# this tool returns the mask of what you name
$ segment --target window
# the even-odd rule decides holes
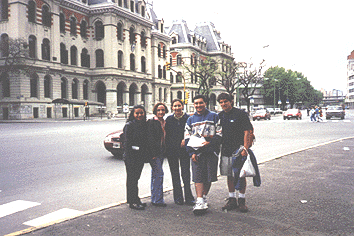
[[[162,70],[161,65],[158,65],[158,78],[160,78],[161,80],[162,76]]]
[[[2,73],[1,76],[2,92],[2,96],[5,97],[10,97],[10,83],[9,78],[7,73]]]
[[[60,31],[61,33],[65,33],[65,19],[66,21],[64,13],[60,13]]]
[[[80,25],[80,34],[82,38],[87,38],[87,25],[86,21],[83,20]]]
[[[44,97],[46,98],[50,98],[51,90],[51,77],[48,75],[47,74],[44,78]]]
[[[177,65],[181,65],[182,63],[182,57],[179,53],[179,55],[177,55]]]
[[[68,50],[67,52],[65,44],[61,43],[60,46],[60,62],[64,64],[68,64]]]
[[[182,77],[180,73],[180,71],[176,76],[176,83],[178,83],[182,82]]]
[[[130,8],[131,12],[134,12],[134,1],[130,1]]]
[[[177,97],[178,99],[182,99],[182,92],[180,91],[177,92]]]
[[[42,47],[42,59],[45,60],[50,60],[50,42],[46,37],[44,40],[43,38]]]
[[[71,60],[71,65],[77,65],[77,50],[76,46],[72,46],[70,49],[70,54],[71,58],[70,56]]]
[[[130,69],[131,71],[135,71],[135,55],[134,54],[130,54]]]
[[[47,5],[43,5],[42,10],[42,22],[44,26],[51,27],[51,14],[48,6]]]
[[[36,43],[37,45],[36,37],[34,35],[30,35],[29,38],[29,57],[32,58],[36,58]]]
[[[163,66],[163,78],[166,79],[166,66]]]
[[[64,78],[62,78],[61,81],[61,98],[66,99],[67,97],[67,80]]]
[[[170,73],[170,83],[171,83],[175,82],[173,81],[174,79],[173,73],[171,71]]]
[[[102,22],[100,21],[96,21],[95,24],[95,38],[96,40],[100,40],[104,38],[104,27]]]
[[[88,94],[89,84],[88,80],[85,80],[83,84],[83,98],[84,100],[88,100]]]
[[[30,2],[29,0],[28,7],[28,21],[31,22],[35,23],[36,17],[36,6],[35,2],[31,0]]]
[[[127,0],[124,0],[124,7],[127,8],[128,8]]]
[[[90,68],[90,55],[88,55],[88,50],[85,48],[83,48],[81,54],[81,66],[84,67]]]
[[[8,0],[1,0],[0,4],[1,3],[0,9],[1,11],[1,20],[7,20],[8,18]]]
[[[30,97],[38,97],[38,90],[37,85],[38,87],[38,82],[37,75],[33,74],[32,76],[31,74],[30,81]]]
[[[161,46],[162,45],[158,44],[158,50],[157,54],[158,52],[158,57],[161,57]]]
[[[139,7],[138,3],[136,4],[135,5],[135,12],[139,14]]]
[[[144,74],[146,71],[146,60],[144,56],[142,57],[141,58],[141,70]]]
[[[163,45],[163,58],[166,58],[166,47],[167,46]]]
[[[172,66],[172,61],[173,63],[172,57],[170,54],[170,66]]]
[[[72,99],[78,99],[78,89],[79,83],[77,79],[74,79],[72,83]]]
[[[122,69],[123,67],[123,52],[122,51],[118,51],[118,68]]]
[[[72,17],[70,19],[70,32],[71,36],[76,36],[77,34],[77,29],[76,18]]]
[[[141,33],[141,47],[145,48],[146,46],[146,38],[145,33],[143,30]]]
[[[118,4],[121,8],[122,6],[122,0],[118,0]]]
[[[7,34],[2,34],[1,37],[0,45],[1,57],[8,57],[9,55],[9,44],[8,40],[9,38]]]
[[[142,17],[145,17],[145,7],[143,6],[141,6],[141,13]]]
[[[132,26],[129,31],[129,36],[130,44],[135,44],[135,36],[134,29]]]
[[[104,54],[103,50],[99,49],[97,50],[96,51],[96,67],[104,67]]]
[[[123,40],[123,25],[120,21],[117,25],[117,36],[118,40]]]

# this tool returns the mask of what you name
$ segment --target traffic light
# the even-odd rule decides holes
[[[85,102],[85,106],[88,106],[88,102]]]
[[[166,70],[170,70],[170,63],[168,62],[167,61],[165,65],[166,69]]]
[[[189,99],[189,92],[186,92],[185,95],[185,104],[187,104]]]

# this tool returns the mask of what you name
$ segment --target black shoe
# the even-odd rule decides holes
[[[239,198],[238,200],[239,208],[240,212],[244,213],[248,212],[248,208],[245,204],[246,200],[245,202],[245,198]]]
[[[146,203],[142,203],[141,201],[138,203],[144,207],[148,206],[147,205]]]
[[[165,203],[152,203],[153,206],[160,207],[165,207],[168,205]]]
[[[224,207],[222,207],[223,212],[225,210],[232,210],[238,208],[237,202],[236,198],[229,197],[228,199],[227,197],[227,202]]]
[[[131,203],[133,204],[129,204],[129,206],[131,209],[140,210],[145,210],[145,207],[139,203]]]
[[[196,205],[195,204],[195,200],[190,200],[192,201],[185,201],[185,205],[192,206]]]

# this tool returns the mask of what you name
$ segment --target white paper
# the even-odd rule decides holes
[[[201,136],[198,137],[194,135],[190,137],[189,141],[187,146],[191,147],[196,148],[204,146],[204,144],[202,143],[206,142],[205,138]]]

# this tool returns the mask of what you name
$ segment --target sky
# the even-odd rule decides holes
[[[300,72],[310,81],[312,86],[318,90],[322,88],[328,91],[335,89],[342,90],[346,95],[347,73],[347,57],[354,49],[354,1],[350,0],[305,0],[226,0],[222,1],[202,0],[153,0],[154,10],[158,17],[164,19],[166,26],[170,26],[173,20],[185,20],[190,30],[194,29],[196,23],[203,22],[212,22],[219,31],[224,42],[231,45],[233,54],[236,61],[259,63],[264,59],[267,67],[273,67],[278,66]]]

